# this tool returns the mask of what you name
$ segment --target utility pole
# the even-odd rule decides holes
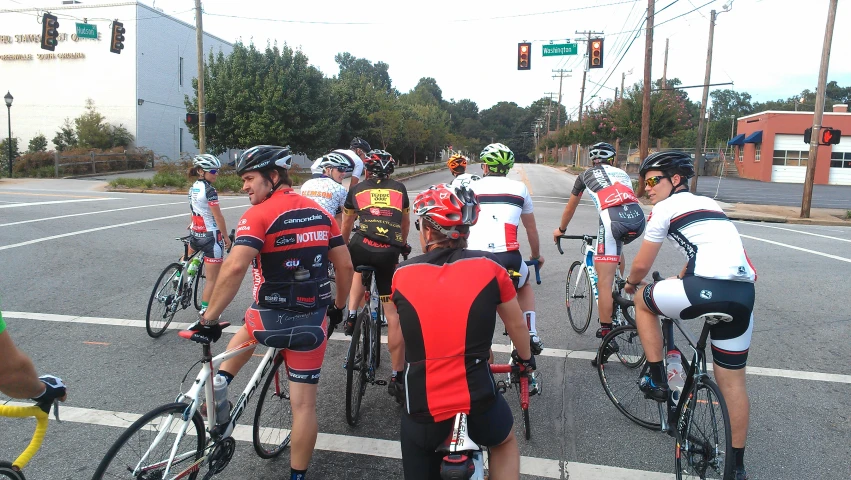
[[[570,77],[569,73],[573,71],[571,70],[557,69],[559,70],[553,70],[554,73],[558,73],[558,76],[553,75],[553,78],[559,78],[559,90],[558,97],[557,118],[556,131],[558,131],[560,127],[560,117],[562,97],[562,85],[564,76]]]
[[[818,149],[821,136],[820,132],[823,116],[827,75],[833,33],[838,0],[830,0],[825,35],[822,52],[819,74],[815,106],[813,126],[807,165],[800,218],[810,218],[812,194]]]
[[[545,95],[547,95],[549,99],[549,102],[547,108],[547,134],[545,135],[549,136],[550,132],[551,116],[552,103],[553,97],[557,94],[554,92],[545,92]]]
[[[204,70],[203,41],[202,13],[200,0],[195,0],[196,18],[196,38],[198,75],[197,79],[198,91],[199,151],[200,155],[206,153],[205,110]]]
[[[669,38],[666,38],[666,43],[665,48],[663,68],[663,73],[662,80],[663,88],[667,88],[667,70],[668,56]]]
[[[650,107],[651,77],[653,36],[653,27],[655,15],[655,0],[648,0],[645,43],[645,57],[643,87],[642,118],[641,133],[640,137],[639,154],[642,161],[646,158],[649,152]],[[639,197],[644,195],[645,190],[644,179],[640,176],[638,184],[638,192],[636,192]]]
[[[603,35],[604,32],[585,31],[585,32],[576,31],[575,33],[579,35],[586,35],[587,39],[577,39],[577,41],[586,41],[586,59],[583,66],[583,77],[581,89],[580,103],[578,111],[578,122],[580,127],[581,127],[584,104],[584,97],[587,74],[589,68],[587,54],[588,49],[587,46],[590,41],[592,35]],[[578,155],[577,157],[577,163],[578,161]]]
[[[622,100],[624,95],[624,91],[625,79],[626,72],[622,72],[622,77],[620,99]]]

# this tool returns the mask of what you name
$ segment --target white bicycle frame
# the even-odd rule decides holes
[[[599,301],[598,276],[594,265],[593,258],[595,251],[593,247],[583,241],[580,251],[584,254],[584,268],[591,282],[591,287],[595,302],[595,306]],[[574,294],[578,288],[581,276],[577,275],[573,290]],[[620,270],[616,268],[615,275],[616,280],[620,278]]]
[[[203,388],[207,402],[207,433],[211,432],[216,428],[221,429],[222,425],[217,425],[215,400],[212,382],[214,373],[224,361],[258,344],[255,340],[251,340],[213,357],[211,361],[204,363],[191,388],[185,393],[179,394],[175,402],[184,402],[188,399],[187,407],[178,421],[184,422],[180,427],[162,476],[167,478],[174,463],[195,455],[195,450],[178,454],[177,449],[200,405],[199,396]],[[220,437],[222,439],[230,436],[237,421],[245,409],[248,402],[268,372],[280,350],[269,347],[246,387],[231,410],[231,418]],[[133,470],[134,475],[146,470],[160,467],[162,462],[152,465],[143,466],[152,450],[156,448],[171,431],[175,416],[171,414],[161,427],[155,439]],[[181,478],[182,474],[195,468],[205,459],[205,455],[190,466],[175,478]]]
[[[443,445],[436,451],[451,454],[459,454],[468,453],[475,467],[475,470],[470,480],[484,480],[484,458],[485,452],[468,436],[467,415],[463,413],[457,413],[455,419],[453,429],[450,435],[448,444]]]

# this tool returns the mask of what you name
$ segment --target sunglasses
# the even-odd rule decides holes
[[[657,176],[649,177],[645,179],[645,184],[647,187],[651,187],[651,188],[656,186],[660,183],[662,179],[669,179],[670,177],[662,175],[661,176]]]
[[[336,171],[340,172],[341,173],[346,173],[347,169],[344,167],[335,167]]]
[[[218,173],[218,169],[209,169],[211,170],[206,170],[207,173],[214,174],[214,175]]]

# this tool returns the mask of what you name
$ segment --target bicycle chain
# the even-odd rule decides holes
[[[210,470],[207,473],[203,478],[203,480],[211,480],[213,476],[223,471],[228,465],[232,458],[235,451],[235,441],[231,436],[218,442],[209,455],[208,462]]]

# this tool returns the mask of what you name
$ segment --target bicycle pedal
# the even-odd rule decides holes
[[[375,385],[380,386],[386,386],[388,382],[384,380],[375,380],[374,383]]]

